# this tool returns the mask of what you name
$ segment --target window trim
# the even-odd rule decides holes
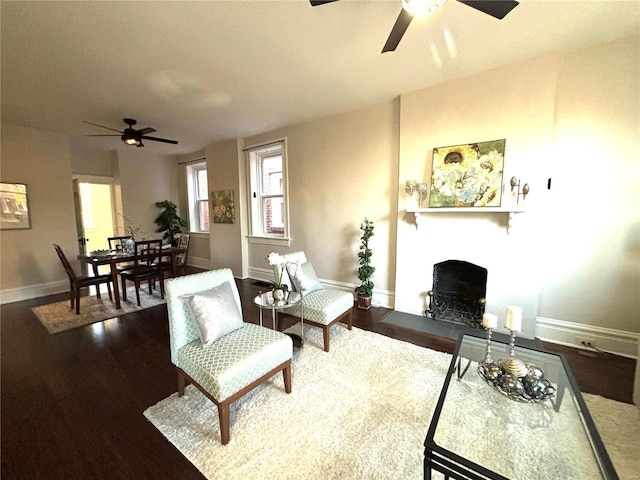
[[[248,233],[247,237],[250,243],[286,246],[290,246],[291,242],[290,231],[289,200],[288,164],[287,145],[287,138],[283,137],[268,142],[248,146],[244,149],[247,167],[248,225]],[[265,234],[262,222],[262,211],[261,200],[265,197],[253,195],[254,191],[253,187],[261,183],[256,174],[262,170],[253,166],[263,158],[273,155],[273,151],[267,152],[266,150],[277,145],[280,145],[280,152],[282,159],[282,181],[283,217],[284,229],[283,233],[273,234]]]
[[[208,176],[208,168],[206,159],[200,159],[186,164],[185,181],[186,179],[187,198],[189,225],[189,229],[190,233],[207,235],[210,234],[211,225],[209,223],[209,230],[201,230],[199,227],[201,223],[200,214],[200,204],[206,202],[207,204],[207,210],[209,210],[208,178],[207,179],[207,195],[206,199],[198,197],[198,171],[207,171],[207,178]]]

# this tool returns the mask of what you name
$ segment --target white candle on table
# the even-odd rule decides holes
[[[522,327],[522,308],[518,306],[512,305],[508,305],[506,311],[506,320],[505,324],[508,329],[514,331],[521,331]]]
[[[488,313],[483,314],[483,319],[482,323],[484,327],[493,329],[497,328],[498,324],[498,320],[497,315]]]

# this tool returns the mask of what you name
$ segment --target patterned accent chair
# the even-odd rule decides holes
[[[330,345],[330,328],[338,322],[346,323],[348,329],[352,330],[352,309],[354,305],[354,299],[351,293],[335,289],[324,288],[317,279],[314,269],[303,251],[280,255],[275,254],[276,261],[269,261],[273,268],[275,280],[281,279],[282,283],[287,285],[290,290],[296,291],[302,294],[302,302],[289,308],[279,310],[277,315],[278,323],[278,330],[282,330],[284,317],[291,317],[298,322],[303,314],[304,322],[323,329],[323,335],[324,351],[328,353]],[[268,258],[273,259],[273,253]]]
[[[282,371],[286,393],[291,393],[291,362],[293,347],[291,338],[280,332],[243,321],[240,298],[231,269],[221,269],[169,279],[166,283],[166,293],[169,323],[171,361],[176,366],[179,396],[183,396],[186,383],[191,383],[217,405],[219,418],[222,444],[227,444],[230,439],[230,406],[233,402],[278,373]],[[201,320],[193,316],[198,313],[188,301],[190,297],[203,296],[221,286],[228,288],[225,300],[238,306],[240,327],[219,337],[210,343],[203,344]],[[224,319],[213,318],[214,322],[224,323]],[[224,286],[227,281],[231,287]]]

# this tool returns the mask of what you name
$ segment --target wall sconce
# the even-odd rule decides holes
[[[514,176],[510,181],[511,189],[512,193],[517,186],[516,203],[519,204],[519,199],[521,195],[522,197],[523,201],[530,190],[528,183],[526,183],[521,187],[521,181]]]

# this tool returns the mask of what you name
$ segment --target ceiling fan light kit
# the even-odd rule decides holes
[[[147,135],[156,131],[154,128],[148,127],[137,130],[132,127],[138,123],[135,119],[128,118],[124,118],[123,122],[129,126],[122,131],[87,121],[83,122],[85,123],[107,129],[119,133],[115,134],[91,134],[86,136],[120,136],[122,142],[128,145],[138,147],[144,147],[142,141],[143,139],[173,144],[178,144],[178,141],[155,137]]]
[[[406,31],[414,16],[428,13],[433,11],[442,6],[448,0],[401,0],[402,8],[396,21],[382,50],[383,53],[395,50]],[[502,19],[520,3],[515,0],[457,0],[457,1],[488,15],[500,20]],[[333,2],[338,0],[310,0],[311,6],[318,6]]]
[[[426,14],[436,10],[436,9],[445,4],[447,0],[402,0],[402,8],[414,16],[418,16]]]

